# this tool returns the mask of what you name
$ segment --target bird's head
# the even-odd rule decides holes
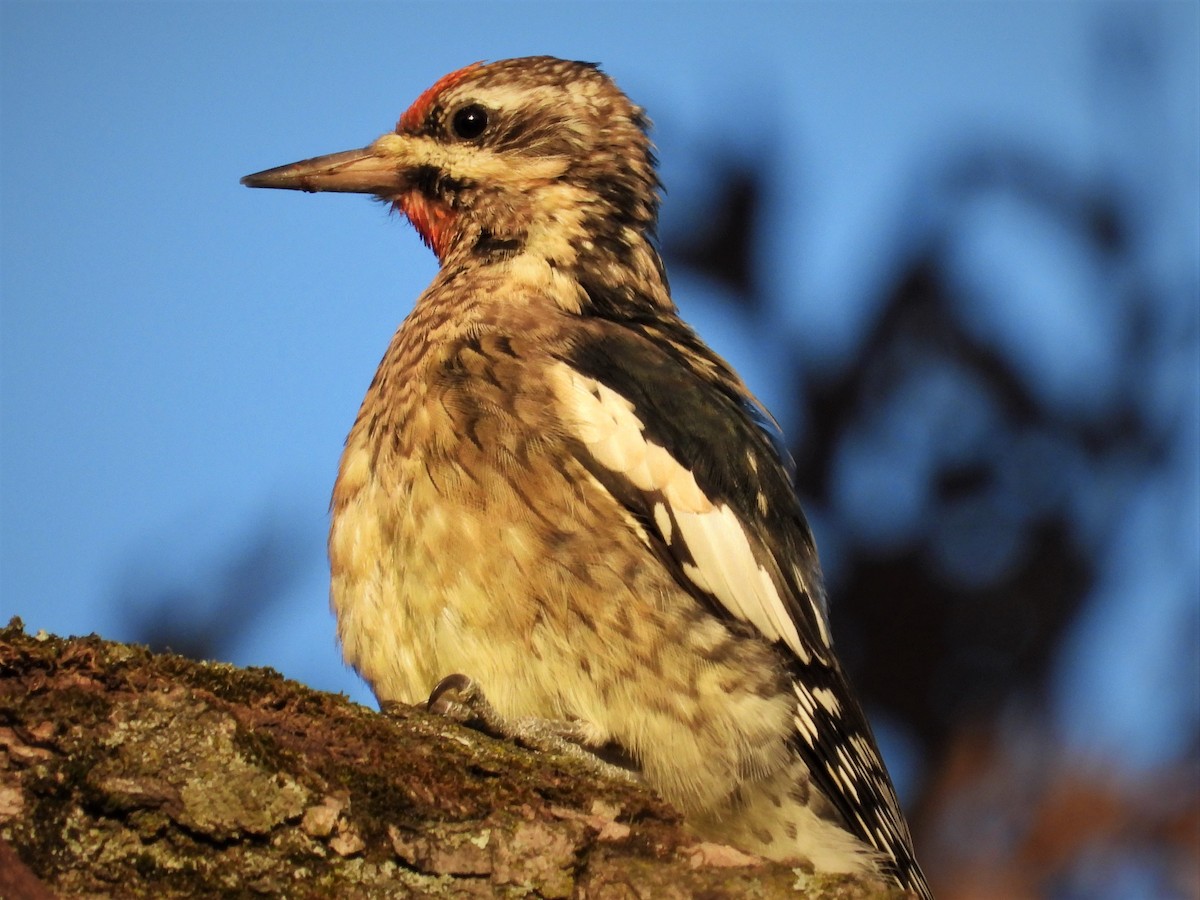
[[[313,158],[246,176],[241,183],[253,187],[373,194],[403,212],[443,262],[460,255],[507,256],[530,250],[567,267],[596,241],[609,253],[653,236],[658,208],[658,185],[645,115],[595,65],[546,57],[531,57],[469,66],[447,75],[421,94],[401,117],[396,128],[364,148]]]

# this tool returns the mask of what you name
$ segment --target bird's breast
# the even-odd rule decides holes
[[[395,342],[372,384],[343,453],[334,492],[329,546],[332,603],[345,658],[364,676],[380,699],[418,702],[442,676],[459,670],[495,684],[513,683],[513,673],[480,671],[494,655],[486,652],[488,643],[507,642],[517,660],[531,645],[538,620],[565,615],[562,584],[538,584],[559,537],[535,514],[540,498],[559,494],[563,474],[555,462],[556,430],[547,389],[525,371],[531,361],[517,357],[518,339],[486,334],[428,347],[415,364],[399,365],[395,357],[406,349],[403,341]],[[532,702],[546,689],[526,685],[523,701]]]

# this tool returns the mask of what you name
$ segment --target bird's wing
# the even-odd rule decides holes
[[[577,423],[580,460],[621,503],[649,524],[682,586],[727,616],[751,625],[771,641],[781,642],[802,662],[831,654],[820,573],[813,541],[794,490],[791,461],[773,418],[736,382],[700,374],[679,349],[607,321],[577,337],[557,373],[560,400],[568,409],[567,420]],[[697,340],[695,347],[720,364]]]
[[[791,653],[796,701],[794,745],[818,785],[841,814],[848,828],[903,868],[911,859],[911,844],[890,783],[867,722],[832,651],[816,550],[794,489],[791,461],[774,421],[715,356],[686,330],[677,341],[652,340],[635,330],[605,320],[580,334],[553,371],[558,397],[575,429],[579,459],[606,489],[642,522],[658,555],[680,584],[715,614],[742,628],[749,626]]]

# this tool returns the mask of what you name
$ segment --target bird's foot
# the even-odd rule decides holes
[[[434,687],[427,701],[427,711],[499,738],[512,737],[509,723],[497,713],[480,688],[475,680],[463,674],[453,674],[445,677]]]
[[[594,736],[581,722],[545,719],[534,717],[508,719],[500,715],[488,700],[475,680],[463,674],[452,674],[442,679],[434,688],[427,702],[428,711],[497,738],[512,740],[533,750],[561,754],[578,761],[594,773],[627,781],[639,781],[635,762],[619,746],[609,743],[597,744]]]

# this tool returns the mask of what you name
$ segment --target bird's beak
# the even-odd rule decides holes
[[[243,177],[240,183],[249,187],[300,190],[308,192],[346,192],[374,194],[384,196],[394,194],[401,185],[402,178],[400,160],[380,153],[379,143],[364,148],[325,155],[266,170]]]

